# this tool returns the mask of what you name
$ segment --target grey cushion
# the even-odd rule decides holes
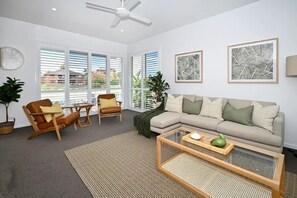
[[[199,115],[201,110],[203,100],[202,102],[202,100],[196,101],[193,102],[188,99],[184,98],[183,97],[183,102],[182,109],[183,113],[187,113],[192,114]]]
[[[191,115],[185,114],[186,115],[182,115],[182,117],[180,119],[181,123],[197,127],[211,130],[215,130],[217,129],[217,125],[223,121],[213,118],[207,117],[195,115]]]
[[[279,147],[282,146],[282,141],[281,137],[271,134],[271,132],[265,129],[259,127],[253,126],[248,126],[228,121],[224,121],[217,126],[217,130],[220,134],[221,133],[236,137],[239,137],[246,140],[258,142]]]
[[[178,123],[180,122],[180,120],[182,113],[169,112],[165,112],[161,114],[152,118],[150,122],[150,125],[154,127],[160,128],[164,128]]]
[[[252,119],[254,106],[250,106],[242,108],[239,108],[237,109],[230,104],[228,102],[225,107],[222,116],[224,120],[231,121],[246,125],[251,126],[253,125]]]

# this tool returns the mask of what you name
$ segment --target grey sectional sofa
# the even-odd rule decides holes
[[[249,126],[229,121],[224,121],[209,117],[205,117],[200,115],[196,115],[184,113],[166,112],[152,118],[150,122],[150,127],[151,131],[158,133],[164,133],[182,126],[187,127],[198,130],[208,133],[216,135],[220,133],[224,134],[226,138],[230,139],[269,150],[281,153],[283,148],[284,130],[284,113],[280,112],[278,114],[273,121],[273,133],[263,128],[255,126]],[[227,102],[236,108],[243,108],[251,105],[252,101],[250,100],[246,100],[223,98],[223,109]],[[201,96],[189,95],[183,95],[183,97],[192,101],[201,100],[204,98]],[[272,102],[266,102],[258,101],[261,105],[265,106],[276,105]],[[218,98],[209,98],[213,100]]]

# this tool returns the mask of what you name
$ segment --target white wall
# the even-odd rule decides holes
[[[40,43],[44,43],[55,46],[65,46],[70,48],[68,49],[84,50],[109,55],[118,55],[124,57],[124,65],[126,65],[127,45],[90,37],[46,27],[23,22],[6,18],[0,17],[0,47],[5,46],[14,47],[23,53],[25,60],[24,65],[18,69],[10,71],[4,70],[0,70],[0,84],[5,81],[7,76],[18,78],[25,82],[24,90],[21,94],[21,100],[17,103],[11,103],[9,109],[9,117],[16,117],[16,127],[27,126],[29,123],[22,109],[22,105],[23,105],[40,98],[38,80],[38,71],[39,47]],[[0,107],[0,120],[4,120],[5,116],[3,104]]]
[[[285,146],[297,149],[297,78],[287,78],[285,75],[285,60],[288,55],[297,55],[297,27],[296,23],[297,15],[297,0],[263,0],[258,2],[209,18],[179,28],[132,44],[128,45],[128,54],[131,54],[149,49],[161,48],[161,68],[165,78],[171,86],[169,92],[174,93],[194,94],[208,96],[214,96],[267,101],[272,101],[280,104],[281,109],[285,114]],[[228,84],[227,79],[227,46],[235,44],[266,39],[279,37],[279,84]],[[203,83],[175,83],[175,54],[199,50],[203,50]]]

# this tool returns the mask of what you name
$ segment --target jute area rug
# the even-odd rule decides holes
[[[112,137],[89,144],[65,151],[67,157],[78,174],[93,196],[94,197],[125,197],[130,198],[147,197],[151,198],[156,197],[166,197],[170,198],[175,197],[196,197],[193,193],[179,185],[171,179],[156,170],[156,144],[155,140],[146,138],[142,136],[138,135],[136,131],[132,131],[116,136]],[[289,198],[297,197],[297,176],[292,173],[286,172],[286,197]]]

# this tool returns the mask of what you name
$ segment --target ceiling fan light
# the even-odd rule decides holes
[[[123,18],[127,18],[129,15],[129,11],[122,7],[116,9],[116,13],[119,17]]]

